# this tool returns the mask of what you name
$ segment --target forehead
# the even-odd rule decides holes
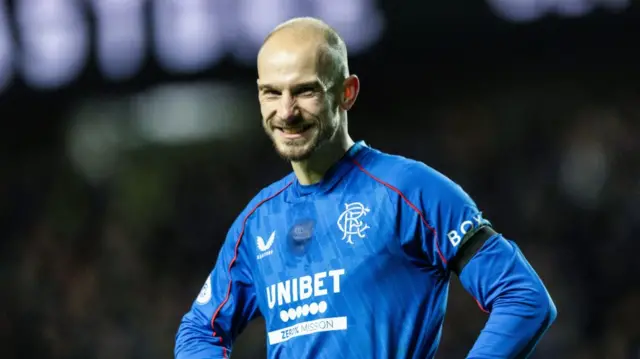
[[[275,86],[287,86],[302,82],[306,82],[318,80],[320,76],[319,72],[320,68],[317,54],[317,50],[309,46],[295,47],[287,46],[285,47],[279,47],[265,48],[258,58],[258,75],[260,84],[267,84]]]

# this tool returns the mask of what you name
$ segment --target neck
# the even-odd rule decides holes
[[[332,141],[322,146],[307,160],[296,162],[292,162],[292,168],[300,184],[305,185],[309,185],[317,183],[323,178],[326,173],[334,164],[340,160],[354,143],[354,142],[347,133],[338,133]]]

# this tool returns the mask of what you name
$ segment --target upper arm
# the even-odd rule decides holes
[[[431,263],[433,265],[446,271],[457,270],[460,260],[470,253],[464,249],[475,247],[471,241],[487,235],[484,230],[492,225],[486,220],[471,197],[458,185],[442,174],[426,166],[421,166],[411,172],[411,181],[416,188],[412,196],[417,205],[421,218],[421,226],[420,237],[422,249]]]
[[[259,315],[257,300],[249,261],[251,257],[247,252],[247,246],[243,244],[243,239],[239,237],[245,232],[239,225],[235,225],[230,231],[220,252],[215,265],[209,276],[211,295],[209,299],[206,295],[201,300],[195,299],[194,308],[206,311],[209,316],[209,323],[219,335],[226,334],[233,340],[246,326],[250,320]],[[209,283],[205,283],[204,290]]]
[[[412,192],[412,197],[421,219],[419,227],[414,238],[419,238],[422,253],[431,265],[446,272],[452,271],[457,273],[464,288],[475,297],[481,308],[492,308],[495,301],[499,298],[512,302],[524,303],[521,309],[526,317],[528,310],[539,310],[553,320],[555,308],[541,280],[515,244],[507,240],[493,230],[489,221],[485,219],[473,200],[461,187],[443,175],[425,166],[413,171],[410,178],[413,187],[417,189]]]

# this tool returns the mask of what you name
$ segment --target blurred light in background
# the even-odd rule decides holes
[[[378,42],[383,35],[384,19],[376,0],[354,0],[348,1],[334,0],[312,1],[278,0],[265,0],[261,1],[249,0],[241,0],[237,2],[239,16],[236,31],[230,39],[235,41],[233,52],[237,60],[243,64],[253,66],[255,62],[255,58],[265,36],[279,23],[295,16],[314,16],[322,19],[339,31],[343,36],[351,55],[360,55]]]
[[[603,145],[595,140],[588,139],[581,141],[577,140],[568,144],[568,148],[565,150],[564,157],[561,163],[561,176],[562,188],[575,204],[583,208],[589,209],[594,208],[599,204],[600,194],[604,186],[609,174],[609,161]]]
[[[576,17],[583,16],[587,14],[593,10],[595,6],[594,2],[590,0],[544,0],[544,3],[548,4],[548,8],[551,12],[555,12],[556,14],[568,17]]]
[[[586,15],[599,6],[609,10],[620,10],[626,8],[630,5],[630,0],[486,0],[498,17],[505,20],[515,22],[528,22],[540,19],[544,16],[553,15],[558,15],[568,17],[577,17]]]
[[[96,15],[96,52],[100,70],[107,79],[115,81],[128,79],[140,70],[146,53],[145,43],[144,11],[143,13],[144,0],[92,0]]]
[[[384,18],[381,12],[377,7],[374,0],[352,0],[348,1],[338,0],[323,0],[321,1],[312,1],[318,17],[324,19],[338,31],[343,37],[350,52],[358,54],[364,51],[375,43],[382,35],[384,28]]]
[[[328,0],[316,1],[268,0],[90,0],[87,6],[70,0],[18,0],[12,8],[6,8],[7,0],[0,0],[0,91],[14,75],[14,64],[19,64],[16,69],[29,86],[35,89],[59,89],[79,78],[87,65],[90,48],[96,48],[96,60],[100,73],[107,81],[116,82],[134,79],[148,56],[156,61],[162,70],[176,74],[195,74],[212,69],[228,56],[232,56],[236,63],[245,66],[254,66],[256,54],[266,34],[280,22],[294,16],[312,16],[320,18],[336,28],[344,37],[352,57],[364,54],[383,37],[386,24],[386,19],[377,0]],[[486,0],[487,4],[499,18],[512,22],[531,22],[548,16],[581,17],[601,8],[611,11],[619,11],[630,7],[630,0]],[[11,33],[11,9],[16,19],[16,34]],[[12,38],[19,39],[19,47],[12,46]]]
[[[172,72],[195,73],[203,70],[211,66],[225,55],[223,36],[225,29],[221,27],[214,6],[215,2],[208,0],[156,0],[153,5],[154,35],[158,59],[162,67]]]
[[[31,87],[47,89],[60,87],[75,79],[86,64],[89,36],[87,23],[82,13],[82,8],[75,3],[65,0],[21,0],[16,3],[16,17],[22,48],[20,63],[23,77]]]
[[[118,164],[118,158],[126,151],[133,150],[150,145],[186,145],[214,140],[235,139],[245,139],[261,132],[251,131],[259,126],[259,117],[246,102],[253,100],[253,95],[234,87],[219,83],[190,83],[182,85],[176,84],[159,86],[134,96],[126,96],[108,99],[101,97],[97,99],[84,100],[75,108],[67,135],[67,152],[75,167],[84,177],[92,182],[107,179],[114,171]]]
[[[254,51],[259,48],[266,35],[277,25],[288,18],[296,15],[296,0],[266,0],[258,2],[250,0],[239,0],[237,3],[239,17],[238,15],[237,35],[233,37],[232,41],[245,44],[248,46],[238,46],[235,52],[238,59],[243,62],[252,64],[255,63],[255,55]]]
[[[29,87],[36,89],[59,89],[79,78],[87,65],[90,49],[95,47],[97,64],[102,76],[109,81],[115,82],[133,79],[148,56],[152,55],[162,69],[170,73],[185,74],[201,73],[214,67],[225,57],[231,55],[240,65],[253,66],[259,48],[265,36],[274,26],[290,17],[302,15],[320,17],[343,33],[351,55],[356,56],[364,52],[379,41],[383,34],[384,18],[375,0],[333,0],[315,1],[267,0],[90,0],[87,7],[75,1],[63,0],[23,0],[15,2],[14,10],[17,24],[15,37],[20,40],[19,53],[11,46],[12,35],[6,0],[0,0],[0,86],[13,76],[12,57],[20,57],[18,71]]]
[[[71,117],[67,135],[67,156],[74,167],[81,175],[91,183],[99,182],[109,178],[113,173],[116,167],[118,157],[123,149],[127,146],[128,118],[117,118],[126,111],[121,102],[114,100],[112,101],[86,101]]]
[[[0,93],[9,84],[13,76],[12,68],[13,66],[13,51],[14,51],[12,38],[9,23],[9,18],[7,14],[6,4],[0,0]]]
[[[136,97],[134,103],[136,124],[135,128],[140,137],[145,141],[163,144],[187,144],[216,138],[220,139],[231,138],[241,132],[249,126],[259,125],[259,116],[246,110],[248,98],[248,94],[244,94],[237,88],[220,84],[190,84],[188,85],[172,85],[162,86]]]

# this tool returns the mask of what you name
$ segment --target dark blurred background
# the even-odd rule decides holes
[[[19,0],[0,3],[0,165],[0,272],[2,287],[0,298],[0,358],[171,358],[178,321],[188,309],[212,267],[229,225],[254,194],[289,171],[288,165],[277,158],[261,129],[255,82],[255,56],[262,39],[273,26],[291,16],[318,16],[339,30],[350,46],[351,70],[360,76],[363,90],[349,118],[352,135],[379,149],[416,158],[447,174],[467,190],[499,231],[518,243],[546,283],[559,309],[558,320],[540,344],[534,358],[640,359],[640,267],[638,263],[640,223],[640,5],[634,0],[494,0],[402,1],[348,0]],[[454,280],[439,359],[464,358],[487,318]],[[250,326],[237,342],[234,359],[263,358],[266,349],[261,321]]]

